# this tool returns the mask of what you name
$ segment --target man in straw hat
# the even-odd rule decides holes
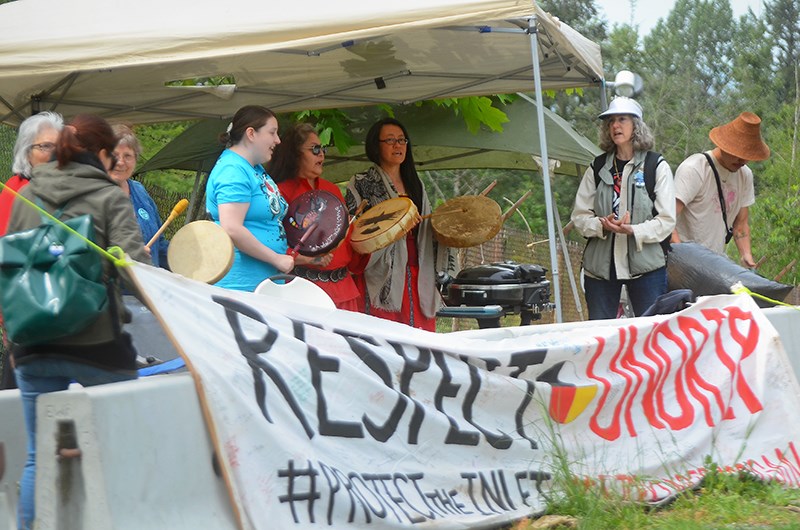
[[[716,147],[712,151],[692,155],[681,163],[675,174],[677,223],[672,242],[691,241],[699,243],[719,253],[724,253],[725,246],[732,237],[736,244],[743,265],[750,268],[755,267],[751,249],[748,207],[755,202],[752,171],[745,165],[750,161],[767,160],[771,151],[761,138],[760,127],[761,119],[756,114],[744,112],[731,122],[714,128],[709,132],[709,137]]]

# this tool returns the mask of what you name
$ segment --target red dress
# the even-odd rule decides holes
[[[333,300],[337,308],[360,312],[364,312],[364,301],[350,273],[362,273],[369,256],[362,256],[354,252],[350,244],[350,235],[349,230],[347,236],[333,251],[333,259],[327,267],[318,267],[306,266],[307,268],[331,271],[339,269],[348,269],[345,277],[339,281],[327,281],[311,280],[325,291]],[[333,194],[344,203],[342,193],[335,184],[320,178],[316,179],[313,183],[307,179],[295,178],[277,184],[281,193],[289,204],[299,196],[306,192],[316,189],[324,190]]]
[[[0,193],[0,236],[5,235],[8,225],[13,203],[16,197],[15,195],[6,189],[3,189]],[[18,175],[13,175],[5,184],[5,186],[15,191],[19,191],[31,181]]]
[[[4,187],[0,193],[0,236],[4,236],[6,233],[11,214],[12,206],[16,196]],[[31,181],[19,175],[13,175],[5,184],[6,187],[18,192]],[[3,372],[3,379],[0,383],[0,389],[10,389],[17,388],[13,375],[13,370],[6,368]],[[10,343],[7,343],[7,337],[4,333],[3,338],[4,343],[0,349],[0,354],[10,351]],[[10,360],[10,354],[7,354],[1,362],[6,363]],[[3,325],[3,320],[2,313],[0,313],[0,329]]]

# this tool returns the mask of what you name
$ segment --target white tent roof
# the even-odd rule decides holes
[[[246,0],[219,3],[182,0],[73,0],[69,1],[27,0],[0,4],[0,121],[15,125],[34,110],[54,109],[67,116],[86,111],[136,123],[232,115],[242,104],[262,104],[280,112],[316,108],[331,108],[380,103],[403,103],[440,97],[503,93],[593,85],[603,79],[599,46],[539,9],[531,0],[406,0],[402,2],[309,0],[298,1]],[[236,86],[207,87],[165,86],[171,80],[233,75]],[[542,87],[534,87],[528,18],[536,16]]]

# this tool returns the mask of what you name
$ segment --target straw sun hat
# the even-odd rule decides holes
[[[761,119],[756,114],[749,112],[743,112],[734,120],[726,124],[714,128],[709,132],[709,137],[713,143],[723,151],[739,158],[750,161],[758,161],[767,159],[771,151],[761,138],[760,127]]]

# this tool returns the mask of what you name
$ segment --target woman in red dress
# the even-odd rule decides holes
[[[282,137],[281,142],[275,149],[267,170],[278,185],[282,196],[291,204],[297,197],[311,190],[323,190],[329,192],[344,202],[342,194],[337,186],[321,177],[325,158],[326,147],[321,145],[319,137],[311,125],[303,123],[291,127]],[[292,274],[312,281],[324,290],[333,300],[337,308],[363,312],[363,306],[359,292],[351,274],[351,269],[360,272],[366,259],[352,251],[348,237],[337,246],[330,254],[313,258],[307,266],[296,265]]]

